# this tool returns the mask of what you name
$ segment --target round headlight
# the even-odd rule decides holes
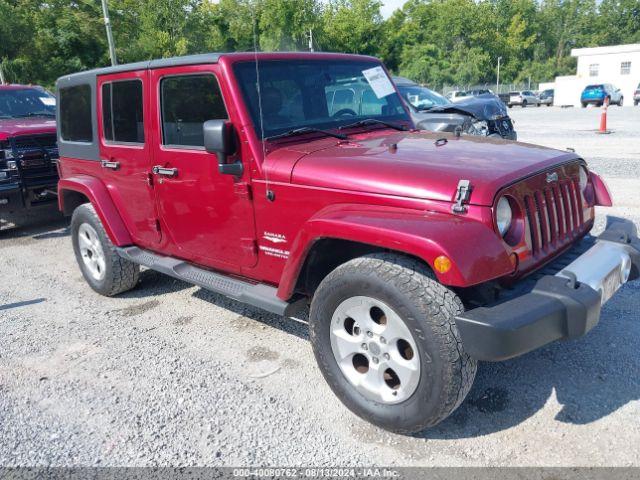
[[[588,185],[588,180],[589,178],[588,173],[585,167],[581,166],[579,170],[579,181],[580,191],[584,192],[584,191]]]
[[[505,197],[501,197],[497,203],[496,212],[496,221],[497,227],[501,235],[504,237],[509,230],[513,218],[513,214],[511,206],[509,200]]]

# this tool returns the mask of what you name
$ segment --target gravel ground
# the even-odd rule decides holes
[[[76,266],[65,221],[59,219],[0,233],[0,466],[30,465],[350,465],[443,466],[492,465],[548,466],[639,465],[640,417],[640,282],[627,285],[605,306],[599,326],[579,341],[556,343],[512,361],[496,364],[481,364],[474,387],[465,403],[440,426],[416,436],[400,436],[384,432],[355,417],[331,394],[315,365],[304,324],[270,315],[150,271],[143,272],[141,287],[117,298],[103,298],[89,290]],[[640,170],[640,108],[610,108],[609,122],[612,135],[596,135],[599,110],[543,108],[511,109],[521,140],[560,148],[573,147],[584,155],[594,169],[606,176],[617,204],[610,212],[640,222],[639,180]],[[598,212],[598,225],[603,225],[605,210]]]

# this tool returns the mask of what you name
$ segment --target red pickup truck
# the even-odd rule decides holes
[[[279,315],[294,316],[310,302],[309,320],[310,338],[321,371],[334,392],[355,413],[384,428],[398,432],[413,432],[432,426],[448,416],[464,399],[474,379],[478,360],[496,361],[513,357],[557,340],[583,335],[598,323],[601,307],[623,283],[639,277],[640,251],[634,224],[614,221],[598,239],[588,235],[594,224],[594,205],[612,205],[606,186],[578,154],[505,140],[417,131],[388,73],[376,58],[352,55],[292,53],[234,53],[198,55],[116,66],[61,77],[57,83],[60,159],[59,205],[71,218],[73,248],[84,278],[94,290],[109,297],[135,287],[141,265]]]
[[[0,86],[0,221],[19,222],[30,211],[43,206],[56,206],[58,173],[57,168],[58,151],[56,143],[55,97],[40,86],[10,84]]]

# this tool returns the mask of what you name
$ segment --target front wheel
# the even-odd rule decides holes
[[[623,105],[624,98],[622,97],[621,97],[618,103],[618,106],[622,107]]]
[[[476,373],[477,362],[469,357],[463,349],[455,322],[455,315],[464,310],[461,301],[453,292],[437,282],[433,274],[421,262],[398,255],[385,253],[369,255],[352,260],[338,267],[323,280],[314,295],[310,313],[310,337],[316,358],[324,377],[338,398],[357,415],[385,429],[399,433],[417,432],[439,423],[454,411],[466,397]]]
[[[526,108],[527,106],[527,101],[525,100],[523,100],[522,104],[522,108]]]
[[[112,296],[130,290],[138,283],[140,266],[122,258],[118,255],[103,226],[93,206],[88,203],[80,206],[74,211],[71,222],[71,230],[72,240],[75,256],[84,277],[93,290],[105,296]]]

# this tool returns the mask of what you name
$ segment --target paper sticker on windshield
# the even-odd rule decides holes
[[[381,99],[395,92],[394,86],[389,79],[381,65],[376,67],[364,70],[362,72],[375,94],[378,99]]]
[[[39,99],[44,105],[49,106],[55,106],[56,104],[56,99],[52,97],[39,97]]]

